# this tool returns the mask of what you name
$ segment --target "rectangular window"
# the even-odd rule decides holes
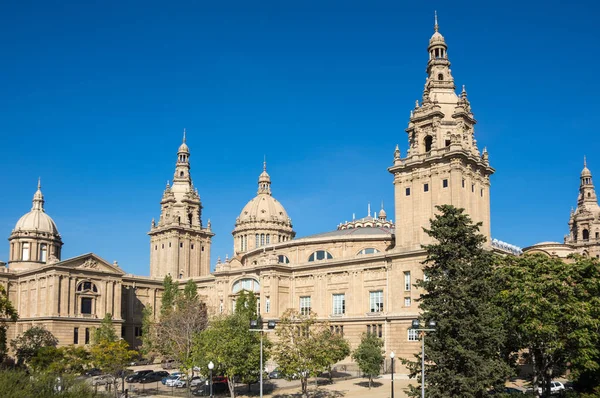
[[[378,337],[381,338],[382,338],[383,335],[382,330],[382,324],[379,324],[378,327]]]
[[[367,325],[367,335],[370,335],[371,333],[371,325]]]
[[[409,297],[405,297],[404,302],[405,307],[410,307],[411,305],[411,298]]]
[[[465,181],[466,180],[462,179],[462,188],[465,188]]]
[[[341,315],[345,314],[345,294],[333,294],[333,315]]]
[[[376,291],[370,292],[370,312],[373,313],[382,312],[383,310],[383,291],[379,290],[380,291]]]
[[[90,332],[89,328],[85,328],[85,344],[89,344],[90,342]]]
[[[266,297],[265,304],[265,312],[268,313],[270,312],[270,298],[268,297]]]
[[[121,338],[123,338],[123,340],[126,336],[126,328],[123,324],[121,327]]]
[[[405,271],[404,274],[404,283],[405,291],[410,291],[411,289],[411,275],[410,271]]]
[[[193,251],[194,248],[194,246],[192,243],[190,247]]]
[[[309,315],[311,311],[311,297],[309,296],[301,296],[300,299],[300,311],[301,315]]]
[[[183,248],[183,243],[180,243],[180,248]]]
[[[419,333],[417,330],[413,329],[408,329],[408,341],[418,341],[419,339]]]
[[[257,234],[255,236],[255,248],[261,247],[260,246],[260,236],[261,235]]]
[[[484,190],[482,189],[481,188],[480,193],[481,197],[483,197]]]
[[[77,345],[79,342],[79,329],[80,328],[76,327],[74,328],[73,343],[73,344]]]
[[[443,184],[443,188],[447,188],[448,186],[448,179],[444,179],[442,182]]]
[[[135,329],[135,337],[142,337],[142,327],[136,326]]]
[[[410,188],[406,188],[405,191],[406,192],[406,196],[410,196]]]
[[[81,298],[81,314],[92,314],[92,298],[88,298],[85,297]]]
[[[201,248],[202,253],[203,252],[205,248],[203,245]]]
[[[475,185],[473,183],[472,186],[472,192],[474,192]]]
[[[429,187],[428,183],[425,183],[424,186],[424,192],[428,192],[429,191]]]
[[[22,244],[22,260],[25,261],[29,261],[30,257],[30,244],[27,242],[26,242]]]
[[[270,234],[267,234],[266,237],[266,243],[267,245],[270,244]]]

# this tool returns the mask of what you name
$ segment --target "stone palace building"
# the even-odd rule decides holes
[[[160,308],[162,281],[169,274],[183,286],[191,277],[198,285],[199,293],[206,301],[212,313],[232,312],[237,295],[243,290],[255,292],[259,298],[259,311],[265,320],[277,320],[286,309],[295,308],[304,313],[311,311],[330,322],[333,329],[347,337],[354,348],[363,332],[374,333],[383,339],[385,352],[405,357],[419,349],[418,336],[408,327],[420,312],[416,300],[421,293],[413,284],[423,276],[421,261],[426,257],[420,245],[430,243],[430,238],[422,231],[434,214],[436,205],[449,204],[466,209],[474,221],[482,222],[489,249],[508,254],[520,254],[519,248],[490,239],[490,176],[495,172],[488,160],[488,152],[478,147],[474,128],[476,123],[464,85],[458,94],[451,70],[446,41],[438,30],[437,20],[427,48],[427,75],[421,100],[412,109],[406,130],[409,147],[404,157],[398,147],[391,153],[388,171],[393,178],[395,201],[393,222],[384,209],[339,225],[332,231],[298,238],[283,204],[275,198],[271,179],[265,164],[258,180],[256,195],[244,206],[236,220],[232,220],[234,256],[216,264],[212,273],[210,259],[212,232],[210,223],[203,223],[201,199],[190,174],[190,151],[184,139],[178,150],[172,184],[167,184],[160,201],[160,216],[150,224],[150,277],[127,274],[116,262],[111,264],[92,252],[64,260],[61,255],[63,241],[56,224],[46,212],[40,183],[34,195],[32,209],[18,220],[9,238],[10,251],[7,265],[0,278],[19,314],[19,321],[9,327],[8,339],[35,325],[43,325],[59,339],[61,345],[89,343],[92,329],[98,326],[106,313],[111,313],[121,329],[121,336],[135,346],[140,343],[142,310],[145,306]],[[600,240],[599,208],[588,168],[583,171],[579,204],[570,221],[571,232],[564,243],[569,249],[597,254]]]

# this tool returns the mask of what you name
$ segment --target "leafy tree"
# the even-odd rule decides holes
[[[163,292],[161,300],[161,317],[172,310],[175,306],[177,298],[179,294],[178,286],[172,279],[171,275],[167,275],[164,279],[163,284]]]
[[[94,335],[93,343],[90,350],[91,360],[96,366],[114,377],[115,395],[118,390],[119,377],[128,364],[137,356],[137,352],[130,349],[129,344],[124,340],[117,337],[112,321],[112,314],[107,314],[101,323],[101,326],[95,330]]]
[[[299,378],[301,382],[302,393],[307,394],[308,378],[316,376],[328,366],[328,358],[322,347],[322,340],[327,323],[317,321],[315,314],[301,315],[294,309],[288,309],[282,316],[276,328],[277,341],[274,346],[274,356],[279,368],[287,379]]]
[[[90,363],[90,353],[84,347],[72,345],[58,348],[51,346],[42,347],[38,350],[35,356],[31,358],[30,363],[31,367],[35,372],[40,373],[47,372],[47,373],[60,375],[67,374],[81,374]]]
[[[189,279],[186,284],[183,291],[183,296],[185,300],[198,300],[197,285],[192,279]]]
[[[330,329],[325,329],[319,339],[321,342],[321,348],[325,357],[330,383],[332,383],[332,366],[336,363],[342,360],[351,354],[350,346],[347,340],[340,334],[332,332]]]
[[[112,314],[106,313],[101,323],[100,327],[94,330],[93,339],[94,342],[116,342],[119,338],[115,330],[112,320]]]
[[[95,393],[92,389],[85,381],[77,380],[74,375],[57,376],[49,373],[29,373],[23,370],[0,370],[0,396],[3,398],[49,398],[53,397],[70,398],[84,398],[101,397],[104,395]]]
[[[591,391],[596,383],[586,377],[591,374],[598,374],[600,354],[598,331],[600,326],[600,267],[597,261],[576,257],[573,264],[566,264],[560,259],[537,254],[505,258],[497,271],[501,291],[499,295],[500,304],[505,307],[510,315],[511,338],[517,342],[519,348],[527,349],[527,355],[533,367],[533,386],[536,394],[541,383],[542,395],[547,396],[550,392],[551,379],[568,368],[574,379],[587,379],[587,385],[583,389]]]
[[[4,358],[8,352],[7,339],[7,324],[11,322],[16,322],[18,318],[18,314],[11,301],[9,300],[7,292],[3,285],[0,285],[0,363]]]
[[[436,320],[437,326],[436,331],[430,333],[425,341],[427,385],[428,397],[434,398],[451,397],[475,398],[485,396],[488,387],[503,384],[512,371],[501,356],[506,338],[503,321],[503,311],[493,301],[497,294],[497,288],[494,281],[495,256],[482,248],[486,238],[479,233],[480,224],[474,224],[464,210],[448,205],[436,206],[439,212],[431,222],[431,228],[424,231],[437,242],[423,247],[428,255],[424,263],[424,273],[428,278],[417,281],[416,286],[425,291],[419,300],[423,321]],[[410,368],[412,378],[421,373],[421,354],[419,353],[414,361],[401,360]],[[420,387],[411,386],[410,396],[420,396]]]
[[[369,378],[369,388],[371,388],[373,376],[378,376],[380,373],[381,367],[384,361],[383,341],[373,334],[363,333],[360,344],[352,354],[352,358],[356,361],[362,373],[366,374]]]
[[[150,306],[146,306],[142,311],[142,337],[141,335],[142,344],[140,350],[141,354],[146,357],[150,357],[152,359],[156,356],[158,349],[156,338],[156,331],[154,322],[153,317],[153,308]]]
[[[17,358],[17,364],[24,364],[29,362],[37,353],[42,347],[56,347],[58,343],[58,339],[49,331],[43,327],[38,326],[34,326],[12,340],[10,344]]]
[[[174,308],[162,314],[160,322],[155,325],[156,335],[156,341],[159,349],[162,354],[179,362],[181,370],[189,375],[195,365],[193,358],[193,348],[196,335],[207,327],[208,320],[207,309],[205,304],[199,300],[197,295],[188,295],[184,294],[176,298],[176,304]]]
[[[247,384],[255,383],[260,375],[260,333],[250,331],[250,320],[257,319],[257,301],[254,293],[242,290],[237,298],[235,311],[232,315],[218,317],[212,320],[207,329],[197,336],[194,348],[194,361],[206,370],[208,362],[212,361],[215,365],[217,372],[228,376],[230,393],[233,398],[235,394],[235,379]],[[263,360],[266,361],[269,357],[271,342],[264,337],[263,344]]]

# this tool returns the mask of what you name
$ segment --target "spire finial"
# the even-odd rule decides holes
[[[434,22],[435,20],[434,27],[434,31],[437,32],[438,32],[438,23],[437,10],[435,10],[434,13]]]
[[[369,217],[371,213],[369,212],[371,211],[370,202],[368,202],[368,215]]]
[[[381,204],[381,210],[385,209],[384,208],[384,203],[382,199]]]
[[[41,177],[38,177],[38,182],[37,189],[40,190],[41,188]]]
[[[584,157],[584,167],[587,167],[586,158],[585,154]]]
[[[186,143],[186,128],[184,128],[183,131],[183,143]]]
[[[266,171],[266,155],[264,155],[263,167],[263,171]]]

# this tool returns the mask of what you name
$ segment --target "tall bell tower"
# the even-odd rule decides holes
[[[183,142],[178,150],[173,184],[167,183],[161,202],[161,214],[157,224],[153,218],[150,233],[150,276],[156,278],[163,278],[167,275],[171,275],[174,279],[210,275],[210,251],[212,234],[210,220],[205,228],[201,218],[202,206],[198,190],[194,188],[190,173],[190,152],[186,142],[186,134],[184,129]]]
[[[489,177],[495,170],[489,165],[487,150],[480,154],[474,132],[475,121],[465,87],[457,96],[448,56],[448,48],[444,38],[439,31],[436,13],[433,34],[429,42],[428,51],[427,75],[421,103],[417,100],[411,113],[407,129],[408,139],[408,151],[404,159],[396,146],[393,165],[388,169],[394,176],[395,193],[396,245],[397,250],[417,250],[424,244],[431,243],[431,238],[422,230],[429,227],[431,219],[436,212],[435,206],[446,204],[465,209],[474,222],[483,222],[480,232],[490,241],[490,218]]]

